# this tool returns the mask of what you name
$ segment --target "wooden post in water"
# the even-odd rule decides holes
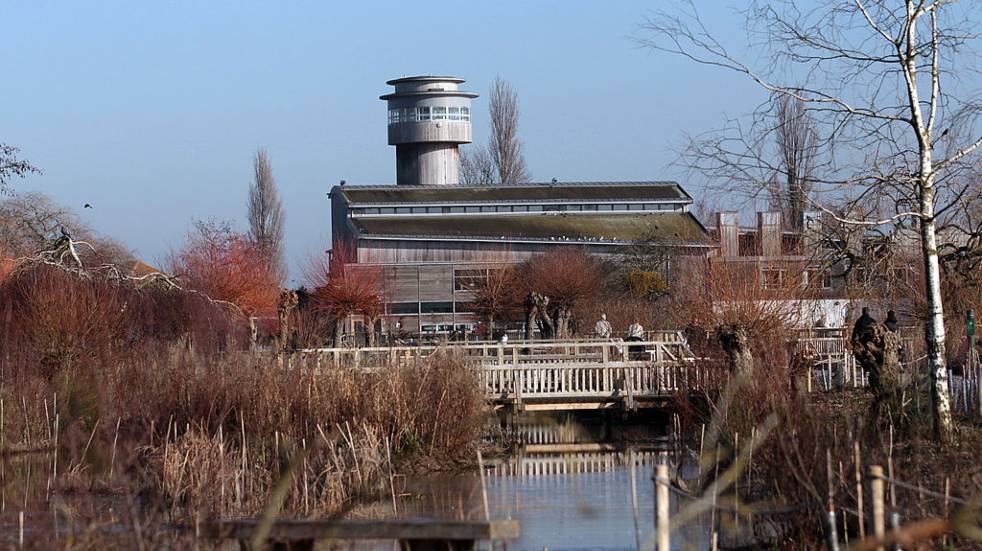
[[[885,498],[883,474],[883,470],[882,466],[872,464],[869,468],[869,473],[872,505],[873,527],[873,535],[878,540],[882,541],[885,536]],[[884,551],[883,545],[877,545],[877,551]]]
[[[656,551],[670,551],[669,499],[668,476],[668,466],[664,464],[658,464],[655,469],[656,501]]]
[[[484,465],[482,455],[480,450],[478,450],[477,455],[482,494],[482,498],[485,521],[490,521],[490,514],[488,496],[486,487]]]
[[[636,470],[636,456],[633,448],[632,447],[629,454],[630,468],[630,473],[632,505],[636,546],[637,551],[641,551],[641,540],[639,523],[638,500],[637,493]]]

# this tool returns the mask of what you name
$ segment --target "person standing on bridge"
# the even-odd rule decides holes
[[[600,317],[595,326],[595,332],[598,338],[607,339],[611,338],[612,329],[611,325],[607,320],[606,314],[602,313]]]
[[[636,318],[634,322],[629,327],[627,341],[639,342],[644,340],[644,328]],[[629,346],[629,355],[632,360],[643,359],[644,351],[644,346]]]

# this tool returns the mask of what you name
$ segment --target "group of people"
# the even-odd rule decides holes
[[[597,337],[607,339],[611,338],[613,331],[612,326],[608,320],[606,314],[602,313],[599,320],[596,323],[594,332]],[[629,325],[627,332],[627,341],[640,341],[644,340],[644,328],[636,318],[633,323]]]

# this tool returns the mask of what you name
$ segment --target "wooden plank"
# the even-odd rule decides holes
[[[393,519],[389,520],[278,520],[274,522],[269,535],[270,541],[292,541],[330,539],[353,540],[504,540],[519,538],[519,522],[514,520],[476,521],[409,520]],[[203,522],[199,527],[200,537],[211,539],[227,539],[246,540],[251,538],[259,523],[258,519],[246,518],[242,519],[226,519]]]

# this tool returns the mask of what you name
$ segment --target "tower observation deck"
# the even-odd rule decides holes
[[[460,161],[458,145],[472,142],[471,111],[471,102],[478,94],[460,90],[459,86],[465,79],[449,76],[414,76],[391,80],[386,83],[395,87],[394,92],[379,97],[388,104],[388,144],[396,146],[397,185],[454,185],[460,183],[459,170]]]

